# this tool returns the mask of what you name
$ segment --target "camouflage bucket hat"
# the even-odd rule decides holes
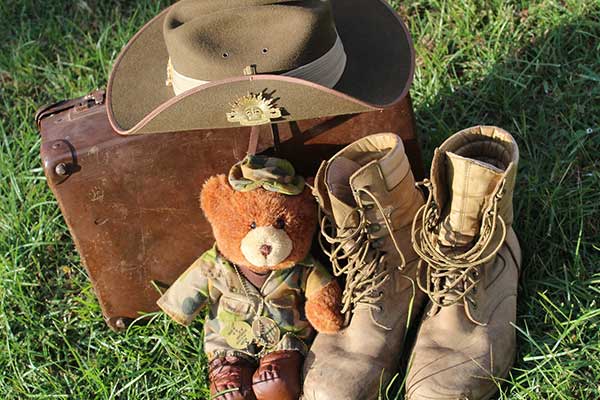
[[[231,168],[228,178],[230,184],[235,190],[243,192],[250,191],[260,187],[266,190],[287,195],[297,195],[303,192],[305,183],[304,178],[295,174],[295,169],[289,161],[282,159],[272,157],[252,155],[248,155],[241,161],[237,163]]]

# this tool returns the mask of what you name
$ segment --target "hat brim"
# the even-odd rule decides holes
[[[414,51],[408,30],[396,12],[383,0],[331,0],[335,22],[347,56],[347,63],[342,77],[333,89],[304,80],[278,75],[265,74],[234,77],[202,85],[175,96],[172,87],[165,85],[168,54],[163,37],[163,22],[169,7],[140,29],[124,48],[114,64],[107,87],[107,110],[110,123],[120,135],[237,127],[239,124],[228,121],[226,114],[231,111],[231,104],[248,93],[267,93],[274,101],[274,105],[282,110],[282,116],[275,121],[290,121],[379,110],[393,105],[406,95],[412,81],[414,69]]]

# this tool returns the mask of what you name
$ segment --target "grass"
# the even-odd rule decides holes
[[[412,93],[425,156],[429,160],[434,147],[454,131],[479,123],[498,124],[514,134],[520,146],[521,158],[515,203],[517,217],[515,228],[522,241],[524,257],[517,322],[519,349],[516,364],[498,396],[504,399],[600,399],[600,134],[600,5],[597,0],[557,1],[406,0],[395,4],[408,22],[415,41],[418,67]],[[207,398],[206,365],[200,340],[201,322],[188,329],[177,327],[158,314],[148,326],[134,326],[125,334],[116,334],[106,329],[86,275],[55,202],[45,182],[39,156],[40,137],[33,122],[33,113],[39,104],[81,95],[105,84],[112,60],[129,37],[167,2],[162,1],[6,0],[0,3],[0,317],[0,398],[6,399],[42,398],[155,399]]]

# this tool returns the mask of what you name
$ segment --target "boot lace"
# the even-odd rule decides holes
[[[414,249],[420,258],[417,268],[417,274],[419,278],[424,263],[427,264],[424,282],[417,278],[418,285],[428,296],[433,303],[441,307],[451,306],[466,298],[474,307],[478,306],[472,297],[480,280],[480,266],[491,260],[498,252],[506,236],[506,225],[498,210],[498,204],[504,193],[504,180],[494,195],[490,204],[483,213],[480,232],[477,240],[470,249],[466,250],[444,246],[438,242],[440,225],[442,221],[440,209],[433,199],[433,192],[431,182],[427,179],[418,184],[430,189],[426,203],[417,212],[413,221],[411,236]],[[502,231],[501,239],[487,255],[483,255],[493,244],[494,233],[499,224]]]
[[[370,235],[373,226],[366,215],[371,205],[362,203],[360,194],[366,194],[383,217],[384,225],[401,260],[399,267],[401,271],[405,265],[405,259],[393,234],[393,229],[389,217],[390,211],[387,212],[372,192],[365,188],[357,189],[359,203],[346,217],[339,228],[331,218],[319,209],[320,230],[319,241],[322,250],[330,259],[335,277],[346,274],[346,284],[343,292],[342,303],[342,313],[346,315],[346,323],[348,323],[350,312],[359,304],[363,304],[373,309],[381,311],[380,307],[377,303],[383,296],[382,287],[390,278],[387,266],[387,253],[379,248],[380,239],[375,239]],[[350,220],[353,215],[357,216],[358,223],[356,227],[347,227]],[[388,328],[374,321],[378,325],[384,329]]]

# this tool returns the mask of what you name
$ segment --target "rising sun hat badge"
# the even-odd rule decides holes
[[[230,104],[232,112],[226,113],[228,121],[233,123],[236,122],[243,126],[251,126],[269,123],[273,119],[280,118],[282,114],[280,109],[274,106],[274,99],[268,99],[264,97],[262,93],[255,94],[249,93]]]

